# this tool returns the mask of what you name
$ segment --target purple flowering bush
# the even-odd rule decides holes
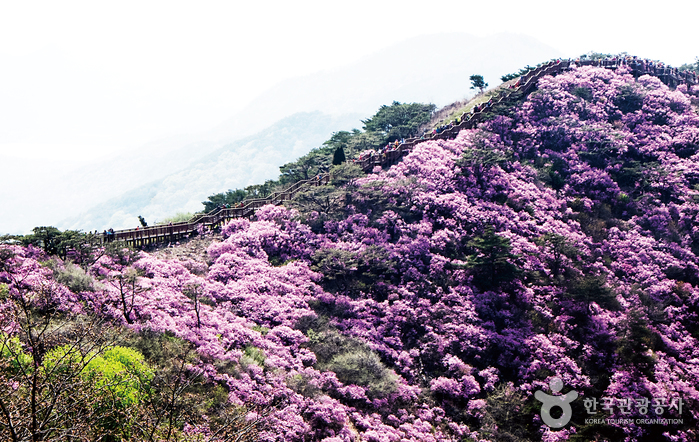
[[[13,265],[5,266],[0,281],[12,294],[16,284],[58,284],[54,304],[76,313],[89,310],[137,331],[168,333],[195,346],[198,366],[209,380],[225,387],[230,403],[266,407],[271,411],[261,420],[259,438],[264,441],[325,441],[606,440],[696,440],[699,408],[699,117],[693,104],[698,90],[681,86],[673,91],[653,77],[634,78],[628,72],[585,67],[540,80],[538,89],[522,103],[450,141],[423,141],[399,164],[318,192],[333,203],[322,211],[306,203],[261,208],[255,221],[235,220],[222,228],[223,240],[208,247],[208,262],[161,260],[146,253],[102,256],[91,268],[94,290],[75,293],[53,281],[34,250],[14,247]],[[684,420],[670,425],[587,425],[583,398],[682,398],[683,410],[667,408],[662,417]],[[533,392],[545,390],[554,376],[579,393],[570,425],[559,431],[543,424]],[[627,413],[616,407],[607,417],[649,417],[634,407]]]

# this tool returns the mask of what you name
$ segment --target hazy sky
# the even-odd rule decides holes
[[[542,1],[442,1],[424,2],[357,0],[349,2],[319,1],[213,1],[193,2],[166,1],[72,2],[0,1],[0,155],[53,160],[75,155],[86,160],[169,135],[203,131],[234,115],[253,98],[283,78],[337,68],[373,51],[417,35],[446,32],[465,32],[480,36],[501,32],[528,34],[572,57],[589,51],[610,52],[625,51],[676,65],[692,61],[699,52],[694,31],[696,12],[687,0],[656,2],[650,8],[637,1],[596,0],[584,2]],[[426,59],[430,54],[415,54],[413,62]]]

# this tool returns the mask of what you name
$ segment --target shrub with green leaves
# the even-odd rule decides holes
[[[80,267],[74,265],[68,262],[67,262],[61,267],[58,265],[53,265],[54,269],[54,279],[67,287],[74,293],[89,292],[95,291],[93,278]]]
[[[264,368],[264,363],[266,358],[265,354],[263,350],[257,347],[250,345],[245,347],[243,356],[241,359],[241,365],[245,366],[245,367],[252,363]]]
[[[149,393],[149,383],[153,376],[153,372],[144,361],[143,355],[134,349],[118,346],[111,347],[100,353],[82,354],[78,347],[70,345],[63,345],[50,350],[44,357],[41,370],[50,382],[63,383],[71,383],[74,378],[85,392],[94,397],[91,406],[94,410],[95,416],[99,416],[94,423],[97,433],[103,436],[105,440],[128,440],[131,435],[134,416],[138,415],[137,408]],[[81,390],[76,390],[74,394],[80,394]]]
[[[32,363],[32,359],[30,355],[24,352],[19,339],[15,336],[10,336],[4,333],[0,333],[0,359],[3,369],[7,370],[12,375],[23,371],[27,371],[31,370]],[[6,287],[0,285],[0,292]]]
[[[366,388],[368,397],[373,398],[383,398],[395,392],[397,388],[395,373],[384,365],[379,356],[364,343],[356,339],[344,336],[332,330],[317,333],[310,329],[307,333],[310,339],[309,347],[316,355],[319,369],[323,371],[331,371],[335,373],[340,381],[346,385],[357,385]]]
[[[153,372],[145,362],[142,354],[131,348],[115,346],[96,356],[86,365],[84,375],[95,383],[96,387],[100,390],[106,389],[116,400],[115,405],[125,408],[140,402],[146,392],[148,383],[153,376]]]

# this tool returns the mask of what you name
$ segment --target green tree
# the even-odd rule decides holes
[[[351,132],[347,131],[339,131],[332,134],[330,139],[324,142],[323,145],[331,149],[335,150],[339,147],[346,148],[351,140],[359,131],[355,129]]]
[[[351,156],[360,152],[371,149],[376,149],[382,145],[384,138],[381,134],[374,132],[361,132],[357,130],[355,134],[349,141],[348,144]]]
[[[324,170],[327,170],[331,164],[330,154],[332,150],[317,148],[312,150],[309,154],[305,155],[294,162],[288,163],[280,167],[280,175],[279,180],[281,184],[290,184],[302,180],[307,180]]]
[[[503,383],[495,387],[486,398],[487,405],[483,410],[483,415],[480,420],[481,425],[480,434],[487,440],[507,442],[527,442],[539,439],[536,426],[532,424],[534,410],[531,404],[531,399],[527,400],[522,392],[510,384]]]
[[[473,281],[480,288],[484,290],[494,289],[504,283],[514,280],[519,272],[518,268],[512,261],[518,257],[511,253],[511,247],[509,239],[496,234],[493,228],[489,226],[481,236],[475,238],[468,242],[468,246],[476,251],[467,257],[467,266],[472,272],[474,277]]]
[[[229,189],[227,192],[215,194],[208,197],[208,201],[201,202],[205,207],[204,211],[208,213],[223,205],[228,204],[232,206],[244,200],[248,197],[248,190],[240,189],[233,190]]]
[[[58,252],[61,239],[61,231],[55,227],[51,226],[42,226],[33,228],[33,234],[27,235],[22,238],[21,241],[24,246],[31,245],[41,248],[49,255],[56,255]]]
[[[246,194],[244,199],[260,199],[265,198],[271,194],[274,186],[272,182],[269,180],[265,182],[266,183],[247,186],[244,190]],[[225,202],[228,203],[228,201]]]
[[[323,143],[323,146],[325,146],[336,151],[339,146],[345,151],[349,150],[350,157],[357,151],[366,150],[364,149],[356,149],[357,145],[356,139],[364,133],[355,128],[351,131],[344,131],[334,132],[329,140]]]
[[[568,281],[568,286],[564,296],[585,304],[595,302],[602,307],[609,310],[621,310],[621,305],[617,299],[615,294],[611,288],[606,285],[606,278],[602,275],[585,275]]]
[[[648,322],[643,313],[637,310],[632,310],[627,313],[626,319],[622,321],[619,335],[617,338],[617,346],[616,353],[620,362],[634,370],[638,370],[650,379],[654,378],[654,369],[655,361],[648,351],[662,348],[662,340],[659,335],[648,328]]]
[[[333,159],[332,164],[335,165],[339,165],[345,162],[346,160],[345,154],[342,146],[338,146],[335,151],[333,155]]]
[[[58,256],[62,259],[68,258],[85,269],[95,262],[104,253],[101,236],[94,233],[84,233],[80,231],[72,230],[66,230],[60,235],[58,249]]]
[[[357,271],[358,262],[356,253],[344,250],[327,248],[316,251],[312,258],[312,270],[323,274],[325,282],[335,289],[344,289],[348,286],[350,276]]]
[[[35,227],[32,234],[14,237],[8,237],[7,243],[18,241],[25,246],[31,245],[42,249],[46,254],[59,257],[64,260],[70,256],[73,261],[86,267],[93,263],[100,255],[99,251],[101,247],[101,239],[98,235],[90,233],[84,233],[78,230],[67,230],[62,232],[54,226],[43,226],[41,227]]]
[[[419,127],[429,122],[436,106],[432,104],[423,104],[419,103],[401,104],[400,102],[394,101],[391,106],[383,105],[375,115],[369,119],[362,121],[365,131],[372,132],[382,135],[383,139],[381,144],[417,135]]]
[[[478,74],[474,75],[470,75],[469,79],[471,81],[471,85],[470,89],[477,89],[482,93],[483,93],[485,89],[488,85],[489,84],[484,81],[484,77],[481,75],[476,75]]]
[[[553,278],[557,278],[561,272],[563,264],[563,257],[573,258],[579,253],[578,249],[572,245],[566,237],[562,235],[554,233],[547,233],[539,237],[535,242],[541,247],[549,251],[550,256],[549,263]]]
[[[486,146],[482,140],[477,137],[473,148],[465,150],[463,155],[457,162],[458,166],[462,168],[462,173],[466,175],[473,174],[481,185],[487,184],[485,178],[485,173],[494,166],[504,166],[507,162],[508,158],[506,154],[498,150]]]
[[[343,189],[330,185],[311,187],[304,191],[298,192],[289,203],[290,206],[298,210],[302,218],[309,216],[314,212],[317,212],[316,222],[322,224],[325,220],[332,219],[338,219],[344,216],[344,210],[348,192]]]
[[[639,89],[633,86],[625,85],[620,88],[620,93],[613,100],[614,104],[625,114],[634,112],[640,110],[643,106],[644,96]]]
[[[340,187],[348,186],[355,187],[354,182],[355,179],[366,175],[360,166],[351,162],[345,162],[331,168],[330,172],[332,179],[330,184],[333,186]]]

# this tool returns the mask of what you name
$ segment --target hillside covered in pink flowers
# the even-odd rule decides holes
[[[221,228],[221,241],[212,241],[205,257],[162,259],[153,254],[111,248],[82,262],[84,269],[30,247],[2,246],[0,259],[1,439],[24,440],[10,437],[31,405],[32,387],[23,384],[40,374],[53,383],[63,375],[45,361],[91,367],[84,344],[65,349],[80,336],[77,318],[87,318],[119,335],[118,346],[138,351],[133,357],[120,356],[133,396],[105,387],[105,378],[117,386],[125,382],[122,375],[99,374],[74,388],[101,385],[106,399],[85,399],[81,416],[107,402],[131,411],[103,417],[99,427],[114,440],[233,440],[234,431],[252,440],[287,442],[521,441],[593,440],[696,441],[699,437],[699,203],[699,88],[670,90],[656,78],[584,66],[540,81],[538,89],[517,106],[501,109],[477,129],[462,131],[455,140],[422,142],[398,165],[366,175],[350,163],[335,167],[331,184],[301,194],[287,206],[265,206],[252,221],[238,219]],[[179,414],[167,427],[154,410],[172,410],[143,386],[153,385],[166,371],[196,381],[181,397],[219,398],[199,407],[196,415]],[[556,376],[577,393],[570,424],[555,430],[542,422],[535,390],[549,392],[549,381]],[[191,348],[179,372],[157,358],[158,353],[172,347]],[[64,328],[45,328],[42,336],[26,332],[47,317]],[[217,432],[228,412],[241,417],[225,432]],[[62,418],[49,410],[44,415],[58,429]],[[591,417],[617,420],[610,423],[588,423]],[[666,419],[664,423],[645,424],[642,419]]]

